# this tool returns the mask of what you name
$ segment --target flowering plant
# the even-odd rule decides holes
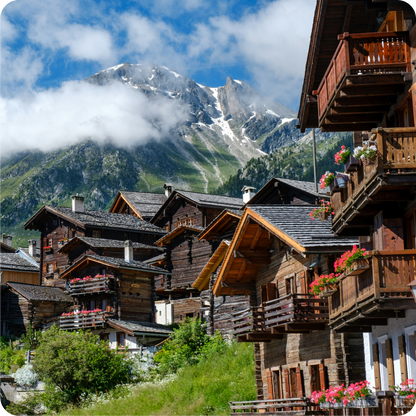
[[[407,379],[406,382],[401,383],[400,385],[390,386],[395,392],[396,397],[397,396],[404,396],[404,397],[409,399],[411,398],[415,398],[416,394],[416,385],[414,381],[414,379]]]
[[[50,246],[46,246],[42,248],[45,250],[47,250],[52,248],[52,246],[48,245]]]
[[[67,242],[68,240],[68,238],[64,238],[57,241],[60,243]]]
[[[82,278],[74,278],[70,280],[70,283],[73,284],[80,282],[86,282],[95,279],[97,279],[105,277],[105,275],[103,275],[97,274],[97,275],[93,277],[89,275],[81,279]]]
[[[102,312],[102,310],[98,308],[97,309],[91,310],[85,310],[74,312],[74,311],[67,313],[62,313],[61,317],[62,316],[69,316],[80,315],[84,315],[93,313],[97,313]]]
[[[335,154],[335,163],[339,165],[342,163],[345,164],[351,154],[351,151],[343,145],[342,144],[341,149],[338,153]]]
[[[368,385],[371,384],[367,381],[360,381],[362,382],[352,383],[349,387],[345,388],[343,384],[340,386],[334,387],[330,387],[325,391],[314,391],[310,397],[311,403],[320,404],[326,402],[334,404],[337,403],[343,403],[345,407],[345,405],[352,402],[357,399],[362,399],[360,398],[371,396],[372,392]]]
[[[321,202],[321,206],[317,208],[315,208],[311,213],[310,211],[309,215],[311,219],[312,220],[319,217],[319,213],[322,212],[326,212],[326,213],[334,215],[334,210],[330,202],[322,199]]]
[[[350,175],[346,173],[337,172],[335,176],[336,176],[337,179],[344,179],[346,181],[350,180]]]
[[[320,275],[319,278],[310,284],[310,289],[309,293],[316,295],[319,295],[323,290],[325,284],[332,283],[336,283],[338,278],[339,274],[336,274],[332,273],[328,275]]]
[[[341,273],[351,266],[355,260],[368,258],[369,254],[367,253],[365,248],[361,249],[354,245],[352,250],[350,250],[342,254],[341,257],[336,260],[334,264],[334,268],[337,273]]]
[[[374,145],[364,145],[364,147],[360,146],[356,147],[353,154],[357,159],[365,159],[363,158],[370,159],[374,159],[377,153],[377,147]]]
[[[323,189],[328,186],[334,181],[335,177],[334,173],[327,171],[322,176],[319,182],[320,184],[320,188]]]

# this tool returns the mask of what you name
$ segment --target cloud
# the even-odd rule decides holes
[[[315,4],[309,0],[280,0],[269,4],[255,13],[247,14],[239,20],[233,20],[225,16],[210,19],[209,23],[199,24],[196,30],[192,35],[188,50],[191,57],[196,58],[202,56],[207,63],[214,64],[234,64],[244,62],[249,72],[253,75],[254,85],[264,92],[272,92],[274,98],[288,102],[299,92],[304,71],[311,29],[313,12]]]
[[[63,84],[61,88],[46,90],[12,99],[1,99],[1,112],[0,127],[6,140],[2,141],[2,154],[7,155],[22,149],[48,151],[65,147],[90,138],[98,143],[111,142],[118,146],[130,148],[145,143],[149,140],[157,140],[167,136],[172,128],[186,118],[185,111],[166,98],[162,97],[153,100],[148,98],[142,93],[121,83],[117,82],[104,86],[97,86],[84,81],[71,81]]]

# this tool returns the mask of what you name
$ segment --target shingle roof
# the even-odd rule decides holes
[[[151,258],[149,259],[143,260],[143,263],[146,264],[153,264],[157,262],[165,260],[167,256],[166,253],[163,253],[159,255]],[[163,248],[165,247],[160,247]]]
[[[120,191],[120,193],[129,204],[144,217],[153,217],[167,198],[165,194],[148,193],[140,192],[136,192]]]
[[[62,289],[53,287],[28,284],[23,283],[7,282],[7,285],[18,292],[23,296],[30,300],[37,301],[67,302],[72,303],[73,301],[72,296],[66,295]]]
[[[25,259],[17,253],[0,253],[0,268],[6,270],[15,270],[33,272],[39,272],[39,266],[36,266],[32,263]]]
[[[79,264],[88,259],[96,260],[103,263],[120,268],[125,268],[145,271],[149,272],[153,272],[163,274],[170,274],[169,272],[161,268],[155,267],[136,260],[129,262],[125,261],[124,259],[104,256],[92,255],[85,255],[82,257],[62,272],[61,277],[70,271],[69,270],[73,269]]]
[[[131,332],[151,333],[158,334],[164,334],[169,335],[173,330],[163,325],[155,323],[143,322],[126,321],[120,320],[108,319],[107,321],[110,326],[114,325],[125,328]]]
[[[272,225],[297,242],[305,248],[316,247],[328,248],[329,247],[340,247],[351,246],[359,243],[358,237],[337,237],[331,231],[331,217],[327,221],[313,220],[310,219],[309,214],[312,210],[312,206],[280,205],[255,205],[247,207],[259,215]]]
[[[162,229],[148,222],[131,215],[89,210],[85,210],[84,212],[73,212],[71,208],[55,206],[45,206],[44,208],[48,211],[54,213],[59,216],[74,220],[76,222],[85,226],[104,228],[113,228],[134,231],[134,230],[164,235],[166,232]],[[35,216],[24,225],[28,225],[37,214]]]
[[[92,247],[97,248],[124,248],[125,241],[100,238],[76,236],[67,242],[59,251],[62,251],[63,248],[75,241],[78,240]],[[133,249],[150,249],[155,250],[162,251],[165,249],[156,246],[143,244],[141,243],[133,242]]]
[[[318,192],[316,192],[315,182],[310,182],[294,180],[279,178],[275,179],[281,182],[297,188],[316,196],[325,196],[329,191],[329,187],[322,189],[318,186]]]
[[[187,198],[197,203],[198,205],[205,206],[224,208],[239,209],[244,205],[242,198],[231,197],[218,195],[213,195],[209,194],[199,193],[184,191],[174,191],[178,194],[182,195]]]

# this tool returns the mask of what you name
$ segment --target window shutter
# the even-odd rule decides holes
[[[53,265],[53,271],[55,272],[57,269],[57,262],[54,262]]]
[[[296,383],[297,393],[297,397],[303,397],[302,377],[302,374],[299,366],[296,369]]]
[[[380,389],[380,375],[379,356],[378,343],[376,343],[372,345],[373,357],[373,365],[374,371],[375,383],[374,387],[377,389]]]
[[[290,384],[289,375],[289,371],[290,370],[286,369],[284,371],[285,392],[285,398],[290,398]]]
[[[272,375],[270,370],[267,370],[266,373],[267,381],[268,399],[271,400],[273,399],[273,394],[272,379]]]
[[[267,291],[266,286],[261,286],[261,305],[263,305],[267,300]]]
[[[310,378],[309,376],[310,382],[310,392],[318,391],[317,378],[316,371],[316,367],[311,365],[309,367],[309,372]]]
[[[325,390],[327,389],[326,382],[325,372],[325,368],[324,364],[320,364],[319,366],[319,370],[320,386],[321,390]]]
[[[405,337],[406,336],[402,335],[398,337],[399,353],[400,364],[401,374],[401,382],[406,382],[407,378],[408,378],[407,373],[406,355],[405,342]]]
[[[44,274],[47,273],[47,264],[45,263],[43,263],[43,272]]]
[[[389,387],[394,385],[394,369],[393,362],[392,345],[392,341],[391,339],[387,339],[385,343],[386,347],[386,362],[387,366],[388,384]]]
[[[272,283],[267,283],[267,301],[277,299],[277,289],[276,284]]]
[[[309,290],[308,286],[307,277],[305,272],[301,272],[300,274],[299,272],[299,277],[301,285],[301,293],[306,294],[308,294]]]

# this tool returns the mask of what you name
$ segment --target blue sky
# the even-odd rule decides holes
[[[4,7],[1,17],[1,109],[6,110],[1,123],[11,125],[21,122],[30,105],[34,108],[64,95],[67,84],[85,78],[103,69],[124,62],[164,65],[205,85],[213,87],[224,85],[227,76],[243,80],[267,96],[297,111],[315,4],[314,0],[213,0],[152,0],[16,0]],[[6,119],[13,109],[13,119]]]

